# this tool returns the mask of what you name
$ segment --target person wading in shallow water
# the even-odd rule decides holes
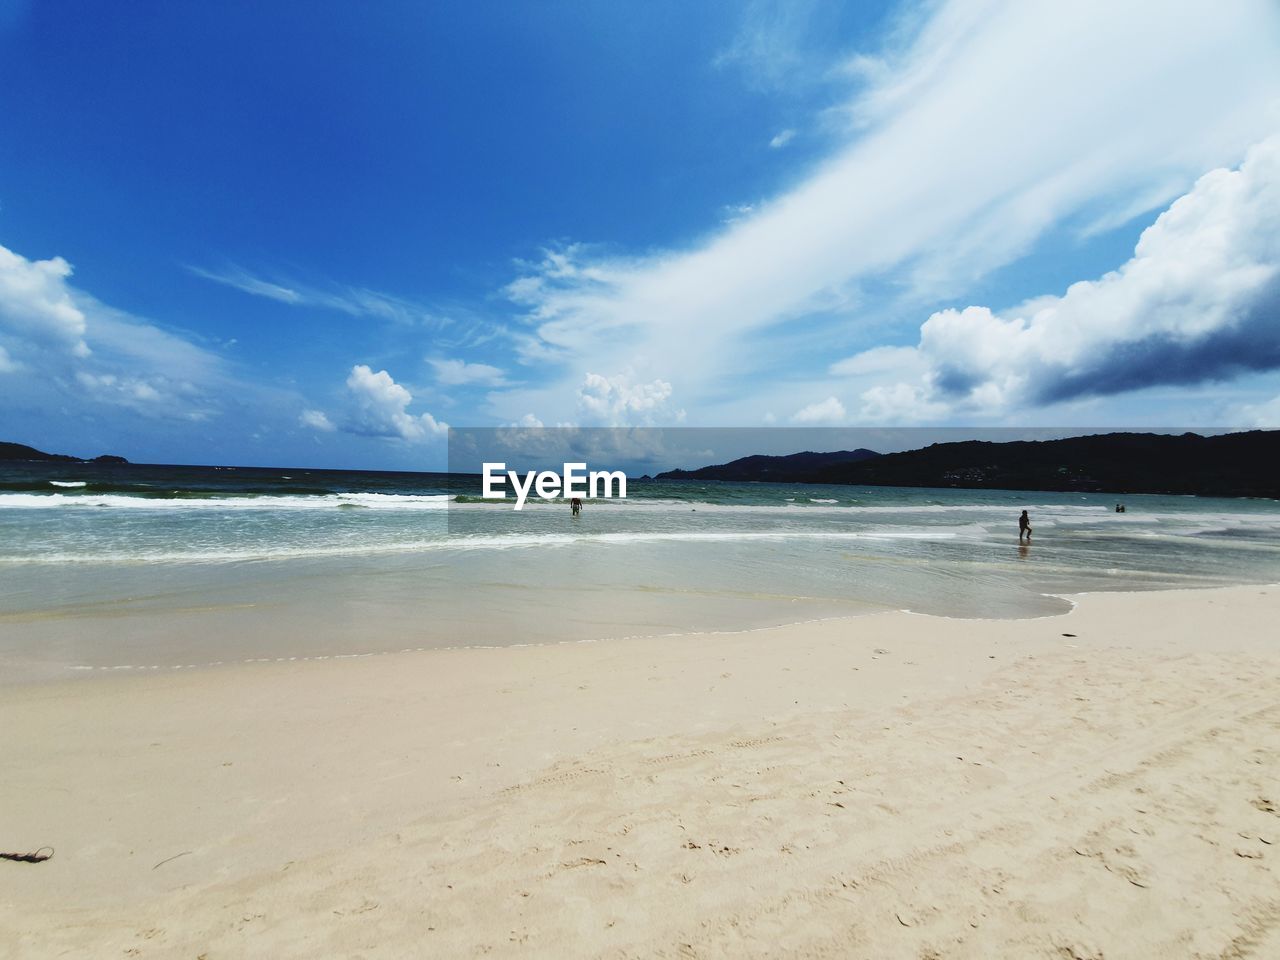
[[[1032,529],[1031,527],[1027,510],[1024,509],[1019,518],[1019,542],[1022,544],[1024,535],[1028,544],[1031,540]]]
[[[582,500],[576,497],[571,499],[571,515],[575,517],[579,516],[582,508]]]

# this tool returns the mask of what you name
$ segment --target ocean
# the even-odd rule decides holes
[[[530,502],[523,511],[478,500],[480,478],[456,475],[222,467],[25,463],[0,465],[0,664],[8,681],[110,670],[184,669],[245,660],[374,655],[406,649],[568,642],[761,626],[898,609],[952,617],[1038,618],[1070,608],[1060,594],[1107,590],[1142,590],[1280,581],[1280,504],[1274,501],[1070,493],[629,480],[627,500],[589,500],[577,519],[563,502]],[[1031,546],[1018,545],[1017,516],[1028,509],[1035,532]]]

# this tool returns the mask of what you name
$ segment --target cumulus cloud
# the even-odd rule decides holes
[[[661,379],[645,383],[633,383],[630,377],[624,374],[608,377],[588,372],[578,390],[578,406],[589,420],[608,426],[649,425],[659,422],[684,419],[684,411],[674,409],[669,402],[673,392],[671,384]]]
[[[449,386],[487,386],[492,387],[505,385],[507,381],[502,370],[494,366],[481,363],[472,363],[459,359],[428,358],[428,362],[434,370],[438,384]]]
[[[356,364],[345,382],[351,406],[345,429],[349,432],[367,436],[398,438],[409,441],[417,441],[447,433],[448,425],[435,419],[430,413],[410,414],[407,409],[413,401],[411,392],[395,381],[385,369],[375,373],[368,365]]]
[[[905,383],[891,385],[876,385],[864,391],[861,396],[862,404],[858,414],[858,419],[869,422],[916,422],[939,419],[948,413],[948,406],[932,399],[928,390],[922,387]]]
[[[821,401],[809,404],[795,413],[791,419],[794,423],[803,424],[838,424],[844,422],[847,418],[847,413],[843,403],[833,396]]]
[[[299,422],[304,426],[323,432],[334,432],[337,428],[323,411],[312,409],[306,409],[299,415]]]
[[[873,388],[864,395],[864,416],[883,419],[896,410],[911,418],[939,410],[939,404],[981,412],[994,412],[1093,396],[1106,396],[1154,385],[1182,385],[1227,379],[1244,372],[1280,369],[1280,136],[1253,147],[1238,170],[1217,169],[1204,176],[1143,232],[1130,261],[1098,280],[1075,282],[1063,295],[1038,297],[1002,313],[981,305],[935,312],[922,326],[918,348],[868,351],[834,365],[833,370],[855,374],[900,365],[924,368],[917,381]]]
[[[0,325],[19,335],[31,337],[41,341],[60,343],[76,357],[88,356],[89,348],[85,341],[86,317],[76,305],[66,281],[72,274],[72,267],[61,257],[32,261],[0,245]]]

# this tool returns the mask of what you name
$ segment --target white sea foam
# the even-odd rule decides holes
[[[109,508],[139,510],[217,510],[326,510],[338,507],[359,507],[384,510],[436,510],[446,508],[451,498],[447,495],[406,495],[367,493],[348,493],[317,495],[259,495],[196,497],[147,497],[122,494],[63,494],[9,493],[0,495],[0,509],[58,509]]]
[[[694,531],[661,531],[584,534],[562,533],[457,535],[439,538],[377,543],[297,545],[293,546],[248,546],[183,550],[141,548],[136,551],[105,550],[101,551],[47,552],[38,555],[0,557],[0,564],[141,563],[174,562],[231,562],[334,557],[359,557],[441,551],[495,550],[562,547],[577,544],[702,543],[816,541],[945,540],[957,537],[957,530],[929,529],[881,529],[862,531],[831,531],[797,530],[704,532]]]
[[[87,486],[87,481],[70,481],[50,480],[49,484],[55,487],[68,488],[81,488]]]

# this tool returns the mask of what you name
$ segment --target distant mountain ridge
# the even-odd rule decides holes
[[[655,480],[715,480],[744,482],[757,481],[780,482],[821,482],[806,479],[821,470],[878,457],[880,453],[860,448],[855,450],[821,453],[808,451],[784,456],[752,455],[723,464],[708,466],[693,470],[672,470],[659,474]]]
[[[51,454],[23,444],[0,441],[0,462],[7,461],[27,461],[50,462],[83,463],[105,463],[124,464],[129,462],[124,458],[112,455],[102,455],[91,459],[87,459],[60,454]]]
[[[712,479],[887,486],[1127,493],[1151,493],[1280,498],[1280,431],[1254,431],[1211,436],[1134,433],[1111,433],[1043,441],[968,441],[934,444],[919,450],[839,460],[840,454],[797,454],[790,457],[747,457],[721,466],[660,474],[658,479]],[[788,469],[777,469],[773,463],[789,463]],[[753,464],[771,469],[751,469]]]

